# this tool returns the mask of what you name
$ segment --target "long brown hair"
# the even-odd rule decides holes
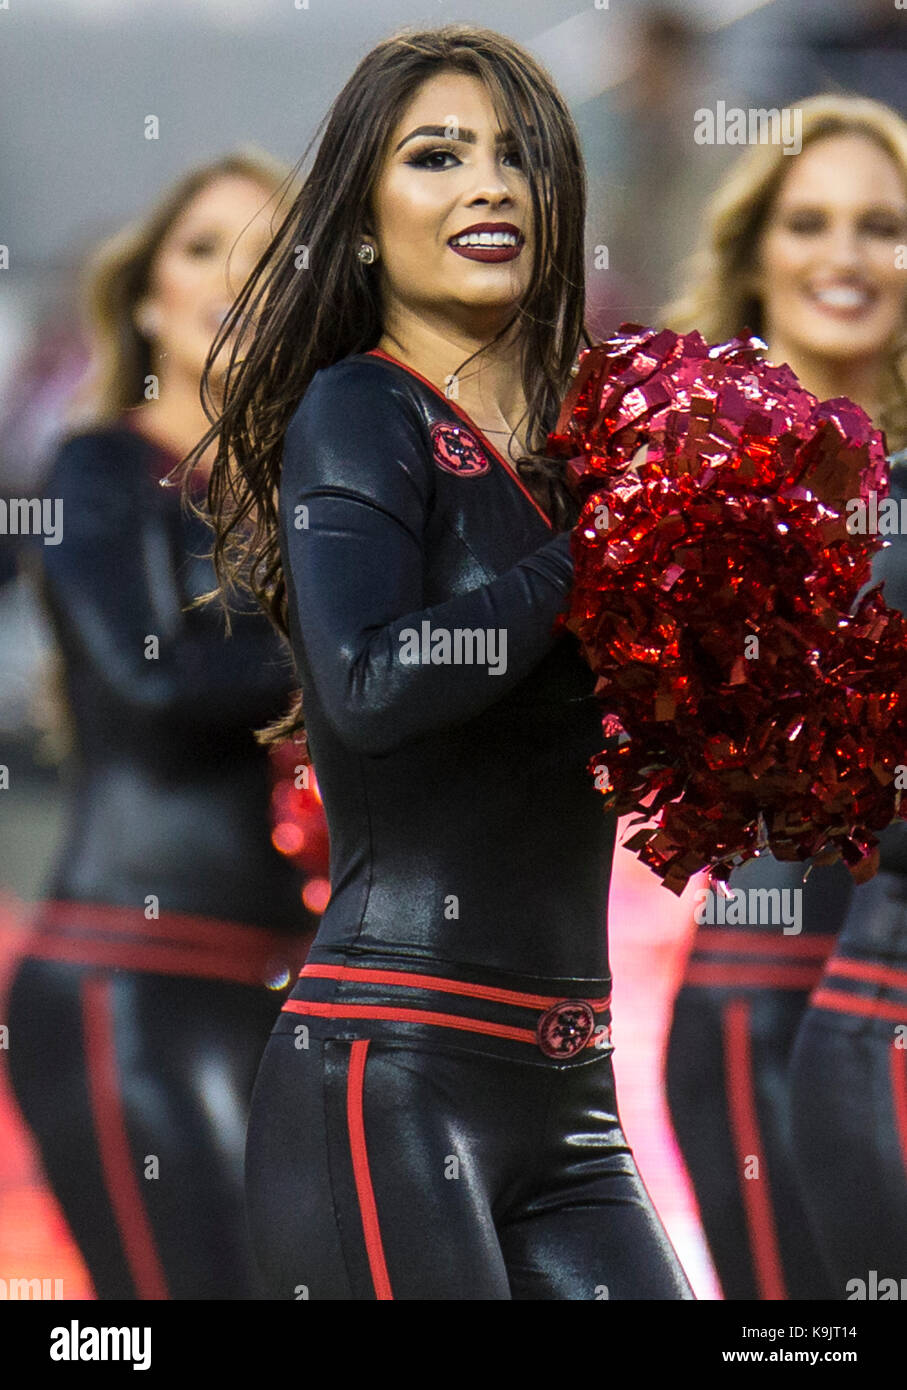
[[[227,337],[235,333],[218,411],[205,374],[202,395],[212,427],[186,459],[184,482],[213,439],[218,445],[208,485],[208,508],[215,532],[212,555],[223,603],[234,587],[252,592],[279,631],[288,636],[287,594],[279,550],[277,503],[285,428],[317,370],[376,346],[383,330],[378,283],[357,255],[388,138],[421,83],[445,69],[473,75],[485,84],[502,127],[509,128],[527,174],[536,229],[530,288],[495,342],[518,320],[530,453],[516,464],[557,528],[571,524],[576,507],[563,481],[563,463],[541,458],[582,344],[591,343],[584,325],[584,238],[586,182],[578,135],[570,114],[547,73],[526,50],[502,35],[473,25],[450,25],[430,30],[405,29],[377,45],[363,59],[331,107],[314,162],[292,207],[240,294],[210,349],[209,369]],[[262,742],[274,741],[304,727],[299,699],[288,717],[260,735]]]
[[[663,312],[662,320],[677,332],[698,329],[709,342],[725,341],[746,328],[760,336],[764,330],[761,300],[752,283],[760,239],[781,184],[792,162],[780,144],[755,145],[737,160],[705,208],[700,244],[688,267],[685,289]],[[856,96],[821,95],[792,104],[801,113],[802,150],[827,136],[856,133],[875,142],[895,161],[907,185],[907,123],[895,110],[875,100]],[[880,424],[894,449],[907,444],[907,321],[888,352],[882,385],[883,403]]]

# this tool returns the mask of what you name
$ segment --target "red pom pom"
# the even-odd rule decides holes
[[[589,765],[613,810],[650,822],[627,843],[677,893],[703,867],[724,879],[735,865],[765,849],[786,860],[840,853],[858,878],[873,873],[874,834],[900,813],[895,770],[904,754],[907,707],[907,652],[902,615],[889,611],[875,590],[855,607],[882,539],[866,520],[888,491],[884,441],[862,409],[844,399],[818,403],[789,370],[758,361],[759,339],[741,338],[711,348],[697,332],[684,336],[624,324],[619,334],[584,353],[548,450],[567,460],[567,478],[584,505],[572,539],[576,574],[567,627],[576,634],[599,681],[607,743]]]

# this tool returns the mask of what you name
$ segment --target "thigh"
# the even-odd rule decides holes
[[[44,1173],[84,1259],[98,1298],[133,1300],[140,1295],[112,1202],[100,1148],[86,1049],[82,984],[85,972],[74,966],[24,959],[15,975],[8,1000],[10,1079],[14,1095],[39,1150]]]
[[[243,1200],[243,1149],[252,1079],[278,1004],[274,998],[246,986],[122,971],[108,972],[43,961],[25,961],[16,979],[11,1000],[11,1077],[21,1108],[40,1146],[45,1171],[85,1259],[99,1298],[248,1298],[253,1290]]]
[[[484,1064],[481,1053],[340,1037],[295,1036],[284,1031],[272,1035],[256,1081],[247,1147],[246,1176],[250,1228],[267,1296],[277,1299],[387,1300],[510,1300],[511,1292],[494,1221],[494,1202],[519,1101],[496,1059]]]
[[[579,1067],[554,1071],[548,1078],[551,1089],[544,1158],[535,1187],[511,1213],[499,1231],[514,1299],[621,1300],[691,1300],[694,1295],[644,1184],[619,1122],[610,1055]]]
[[[603,1178],[584,1187],[581,1197],[566,1196],[539,1214],[505,1228],[501,1237],[514,1300],[692,1300],[693,1293],[639,1174],[623,1173],[617,1181]]]
[[[135,975],[113,980],[110,999],[111,1038],[117,1051],[123,1120],[139,1191],[171,1299],[246,1299],[253,1296],[252,1266],[245,1216],[243,1166],[246,1131],[254,1075],[280,1002],[263,990],[229,982]]]
[[[819,1258],[795,1172],[791,1138],[790,1053],[809,997],[800,991],[757,989],[735,992],[687,985],[676,999],[666,1062],[667,1094],[673,1126],[694,1186],[704,1228],[726,1299],[820,1299],[834,1296]]]
[[[849,1279],[867,1279],[872,1268],[880,1277],[902,1277],[907,1258],[907,1071],[891,1025],[881,1020],[834,1015],[816,1007],[807,1013],[793,1056],[794,1146],[798,1175],[822,1252],[834,1279],[836,1297],[845,1298]]]

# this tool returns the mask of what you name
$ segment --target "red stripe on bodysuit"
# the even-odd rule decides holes
[[[371,1177],[365,1137],[363,1107],[364,1073],[369,1040],[354,1041],[351,1049],[347,1088],[347,1118],[354,1175],[370,1270],[377,1299],[381,1301],[394,1300],[387,1269]]]
[[[98,1139],[99,1154],[106,1188],[124,1252],[139,1298],[143,1300],[165,1300],[169,1298],[164,1272],[155,1246],[150,1223],[142,1198],[129,1146],[119,1087],[109,981],[99,977],[88,977],[82,987],[83,1030],[89,1097]]]
[[[749,1018],[750,1004],[745,998],[730,1001],[724,1010],[723,1025],[726,1069],[725,1080],[731,1129],[737,1155],[742,1199],[746,1218],[755,1275],[760,1298],[784,1300],[787,1296],[779,1250],[765,1159],[759,1126],[753,1080]],[[747,1156],[755,1156],[758,1163],[758,1177],[750,1180],[743,1175]]]

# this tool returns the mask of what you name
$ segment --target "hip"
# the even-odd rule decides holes
[[[40,903],[19,951],[22,958],[77,968],[87,967],[109,972],[157,975],[246,985],[270,991],[285,990],[303,961],[310,937],[301,933],[295,936],[218,917],[162,909],[149,919],[144,908],[93,901],[50,899]]]
[[[611,977],[551,977],[508,972],[430,957],[326,952],[316,941],[275,1025],[274,1033],[321,1039],[380,1040],[390,1045],[418,1044],[484,1054],[547,1068],[582,1066],[611,1055]]]

